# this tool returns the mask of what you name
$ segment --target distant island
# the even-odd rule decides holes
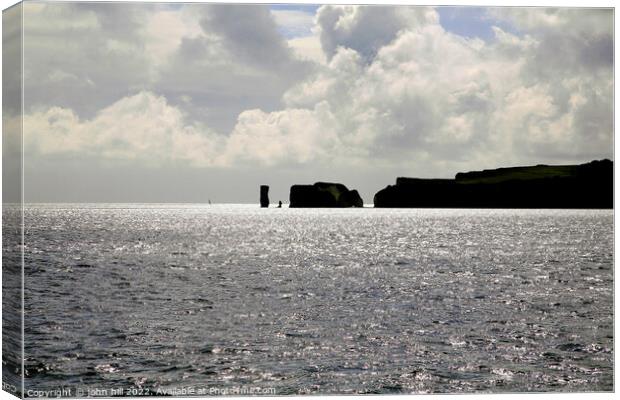
[[[380,208],[405,208],[409,207],[416,208],[578,208],[613,209],[613,162],[607,159],[579,165],[569,165],[555,166],[543,165],[503,168],[462,173],[457,173],[454,179],[423,179],[398,177],[395,185],[390,185],[376,193],[374,197],[374,206]]]

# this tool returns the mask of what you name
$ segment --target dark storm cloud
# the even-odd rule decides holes
[[[262,6],[210,5],[196,10],[203,31],[201,35],[182,39],[180,46],[171,56],[167,65],[161,67],[160,78],[155,86],[156,90],[172,100],[173,104],[181,104],[177,101],[184,95],[192,100],[181,105],[193,118],[206,122],[220,132],[229,132],[234,126],[238,115],[244,110],[258,108],[271,111],[281,107],[281,96],[291,85],[304,77],[314,68],[309,62],[296,59],[286,42],[278,32],[277,27],[268,9]]]
[[[245,5],[212,5],[205,9],[205,16],[201,21],[201,25],[205,31],[218,34],[223,41],[223,46],[240,61],[258,65],[263,68],[281,69],[291,67],[293,55],[282,36],[278,32],[277,27],[270,13],[269,9],[263,6]]]

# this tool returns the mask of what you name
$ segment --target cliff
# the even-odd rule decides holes
[[[349,190],[345,185],[337,183],[319,182],[312,185],[292,185],[290,192],[290,208],[313,207],[363,207],[363,202],[359,194],[356,190]]]
[[[433,179],[397,178],[396,185],[391,185],[376,193],[374,197],[374,207],[488,208],[613,208],[613,162],[609,160],[601,160],[579,165],[551,166],[543,165],[494,169],[456,174],[455,179]]]

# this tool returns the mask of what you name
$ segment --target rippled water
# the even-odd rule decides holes
[[[189,387],[242,387],[248,385],[275,389],[277,394],[316,393],[502,392],[525,391],[613,391],[613,211],[568,210],[260,209],[253,205],[192,206],[118,205],[39,205],[26,209],[26,387],[41,390],[69,386],[89,388],[140,388],[151,391]]]

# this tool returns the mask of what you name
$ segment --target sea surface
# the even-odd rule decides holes
[[[26,390],[52,390],[69,387],[100,394],[115,388],[126,394],[198,394],[199,388],[209,394],[226,394],[225,390],[246,394],[424,393],[613,391],[613,210],[345,209],[261,209],[256,205],[29,205],[25,211],[25,344]]]

